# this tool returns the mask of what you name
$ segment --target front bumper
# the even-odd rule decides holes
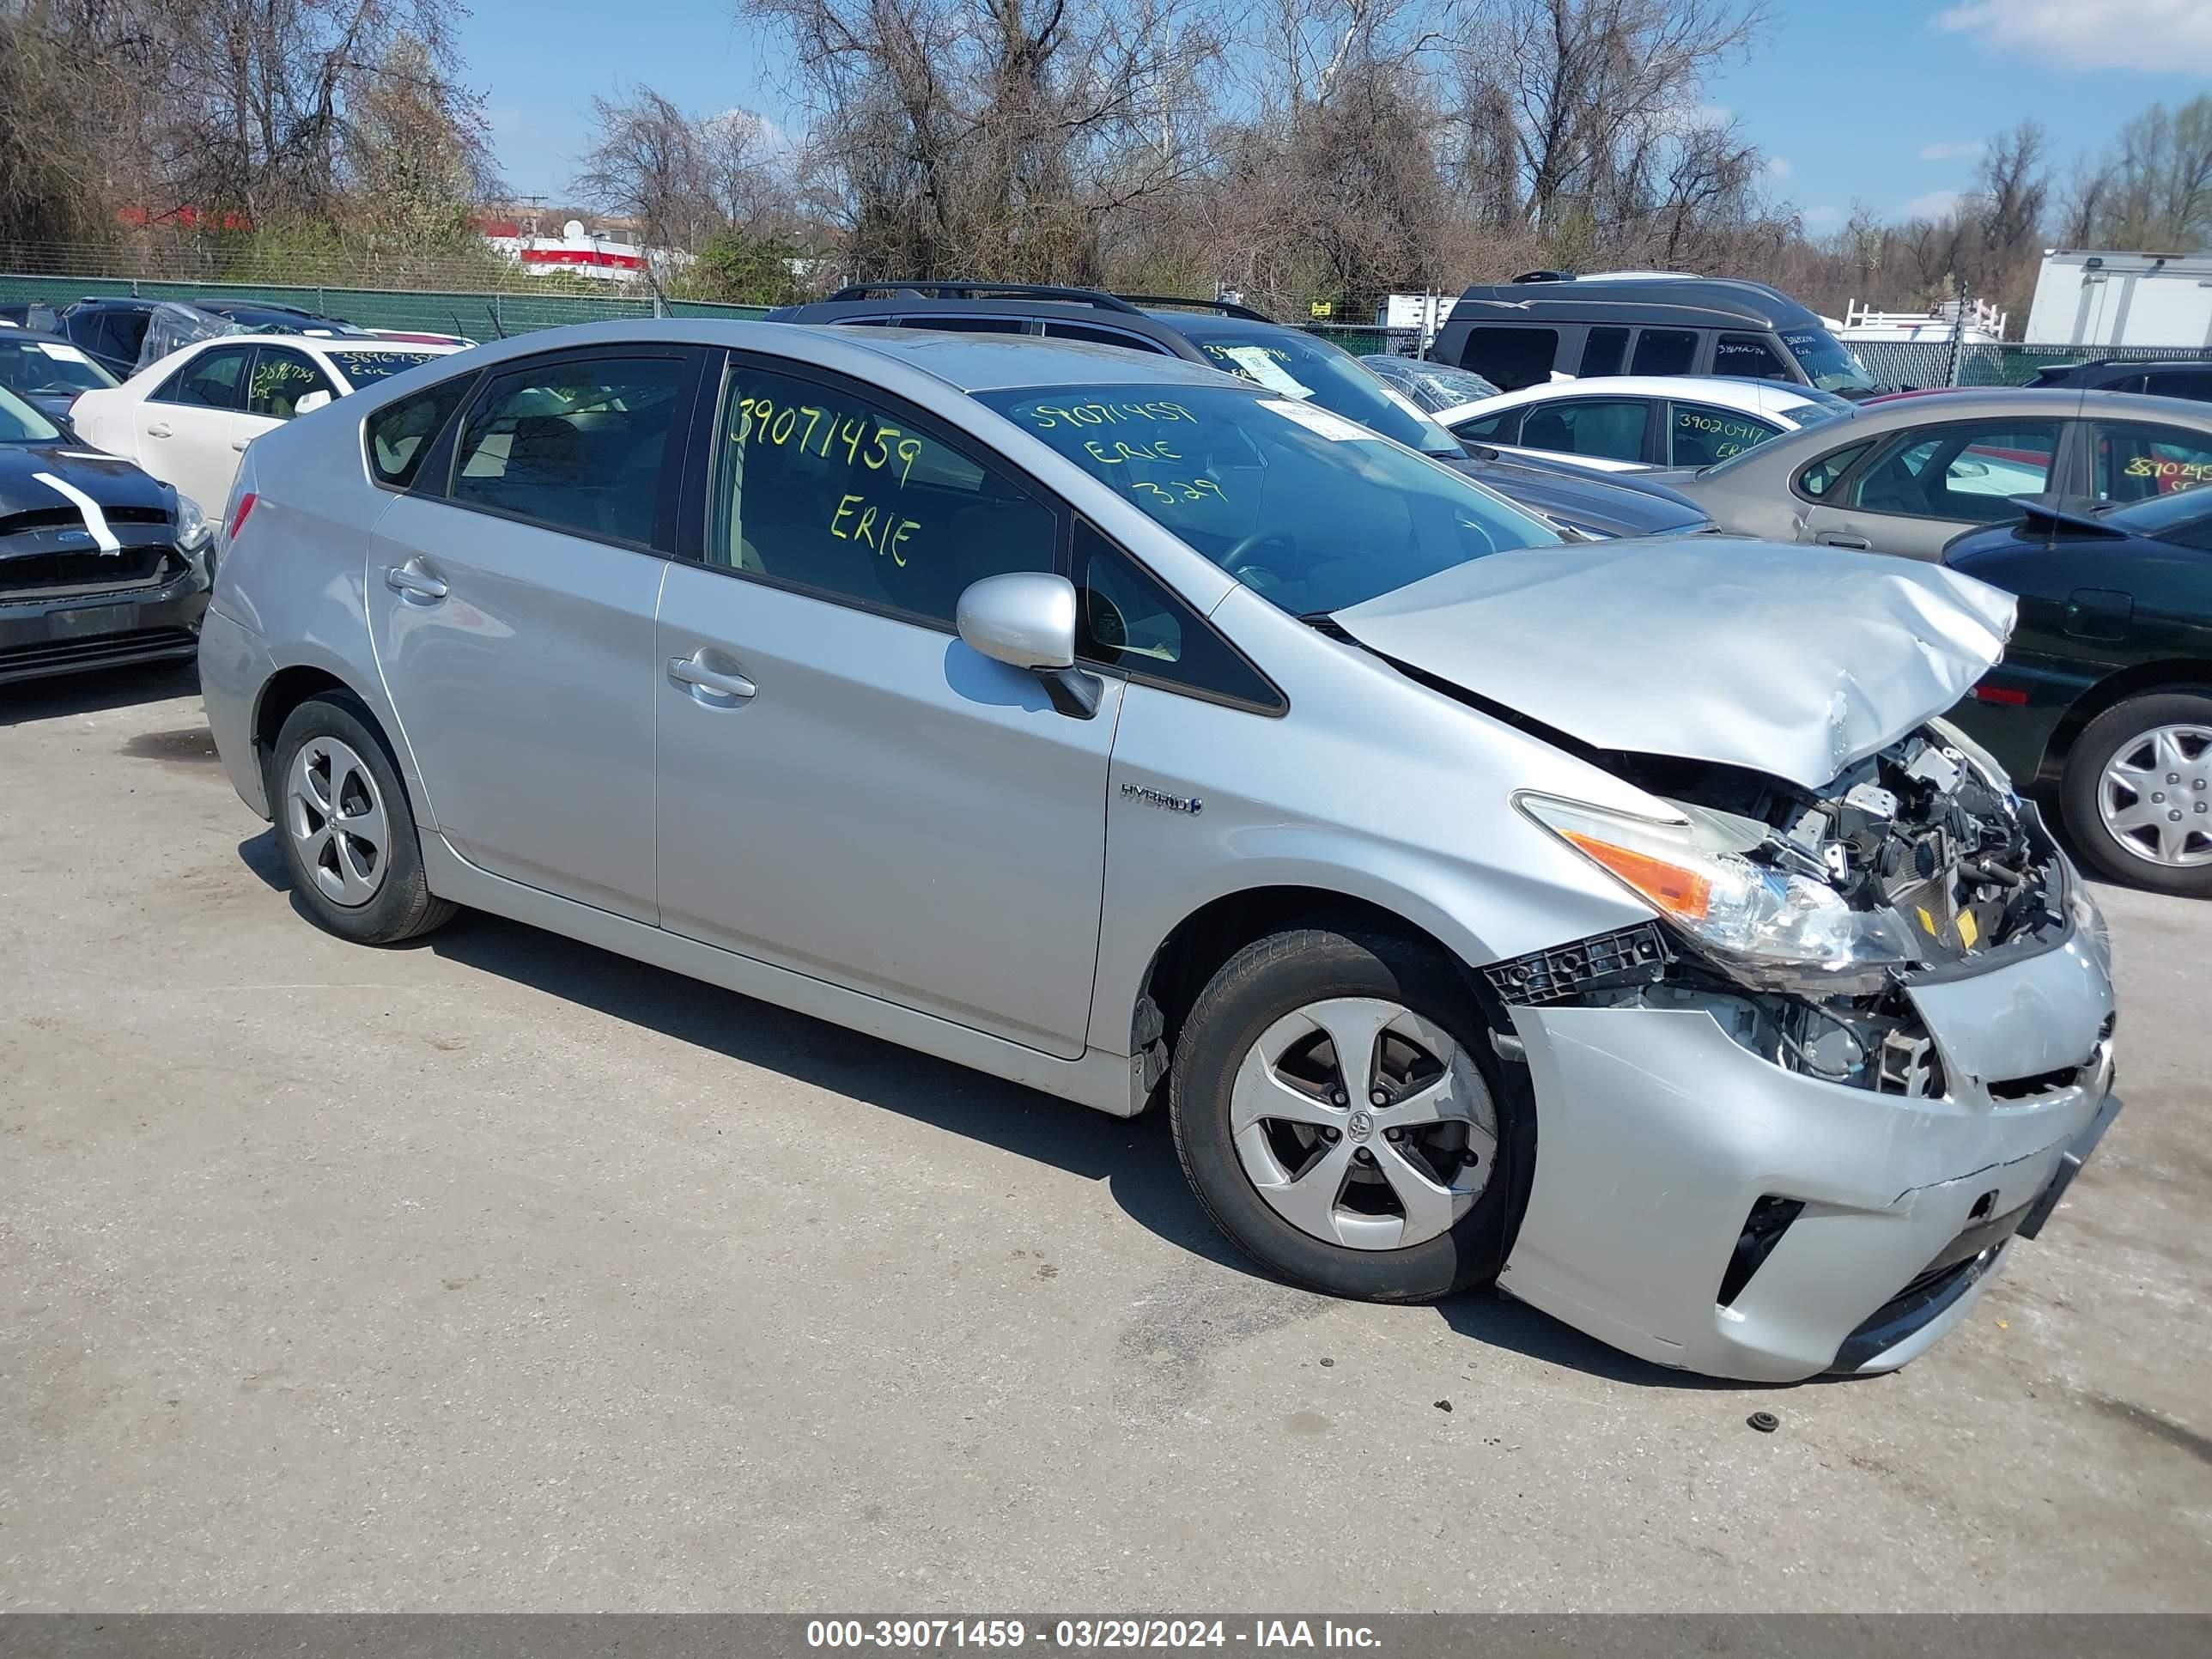
[[[1782,1068],[1735,1044],[1703,1011],[1649,1007],[1516,1007],[1513,1018],[1530,1066],[1537,1112],[1537,1157],[1528,1206],[1499,1284],[1509,1292],[1616,1346],[1662,1364],[1750,1381],[1793,1381],[1836,1369],[1875,1372],[1903,1364],[1963,1317],[2063,1170],[2069,1176],[2112,1112],[2110,978],[2094,951],[2076,933],[2055,951],[1911,990],[1950,1079],[1945,1098],[1914,1098],[1832,1083]],[[1722,1284],[1755,1204],[1770,1197],[1802,1204],[1761,1263],[1724,1304]]]
[[[181,573],[158,585],[59,595],[0,594],[0,684],[94,669],[192,656],[210,586],[203,561],[188,557]]]

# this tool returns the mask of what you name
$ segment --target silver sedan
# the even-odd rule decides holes
[[[216,747],[241,798],[273,822],[301,905],[331,933],[372,945],[419,937],[466,905],[520,920],[1122,1115],[1164,1104],[1196,1195],[1231,1237],[1271,1271],[1331,1293],[1407,1301],[1492,1284],[1658,1364],[1767,1380],[1900,1365],[1961,1318],[2019,1237],[2033,1234],[2112,1115],[2112,991],[2100,919],[2060,852],[1986,756],[1936,720],[2002,649],[2011,600],[1958,574],[1711,538],[1577,544],[1464,477],[1310,404],[1182,361],[1039,339],[704,323],[606,325],[513,339],[416,370],[256,441],[230,501],[200,664]]]
[[[1774,541],[1807,543],[1935,560],[1949,540],[1968,531],[2020,519],[2015,496],[2055,495],[2104,501],[2126,501],[2212,479],[2212,407],[2177,399],[2073,389],[1990,388],[1897,394],[1868,400],[1832,420],[1768,441],[1698,471],[1645,473],[1692,499],[1724,531]]]

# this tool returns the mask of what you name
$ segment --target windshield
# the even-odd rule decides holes
[[[1878,389],[1860,362],[1823,327],[1814,327],[1781,329],[1779,335],[1815,388],[1832,392],[1871,392]]]
[[[1561,543],[1557,532],[1473,482],[1307,401],[1219,387],[1124,385],[989,392],[975,395],[1134,504],[1182,541],[1283,609],[1303,617],[1349,607],[1446,569],[1501,550]]]
[[[0,337],[0,386],[21,396],[64,396],[117,385],[118,381],[75,346],[64,342]]]
[[[2129,533],[2157,539],[2212,516],[2212,492],[2201,485],[2180,489],[2106,511],[2100,515],[2106,523]]]
[[[356,389],[432,361],[443,354],[429,351],[332,349],[325,354]]]
[[[3,387],[0,387],[0,442],[31,443],[52,441],[62,436],[58,428],[35,409]]]
[[[1176,319],[1178,326],[1212,364],[1291,398],[1310,401],[1426,453],[1458,457],[1465,453],[1459,443],[1405,396],[1389,386],[1352,356],[1327,341],[1286,328],[1217,331]]]

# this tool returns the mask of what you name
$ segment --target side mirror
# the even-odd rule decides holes
[[[314,390],[303,394],[296,401],[294,407],[294,416],[303,416],[328,405],[333,401],[332,393],[326,390]]]
[[[985,578],[969,586],[961,595],[957,610],[957,628],[961,640],[980,655],[1037,675],[1060,713],[1086,720],[1095,714],[1103,684],[1096,678],[1074,668],[1079,595],[1066,577],[1045,573],[1017,572]]]

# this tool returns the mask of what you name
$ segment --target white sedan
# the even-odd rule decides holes
[[[253,438],[335,398],[459,349],[444,344],[390,343],[363,337],[226,335],[195,343],[140,370],[120,386],[84,392],[70,407],[70,422],[84,441],[127,459],[197,501],[211,517],[223,511],[244,451]]]
[[[1626,471],[1650,467],[1703,467],[1773,437],[1847,412],[1854,406],[1845,399],[1807,386],[1734,377],[1608,376],[1539,384],[1443,411],[1433,416],[1462,440],[1510,453],[1527,453],[1602,471]]]

